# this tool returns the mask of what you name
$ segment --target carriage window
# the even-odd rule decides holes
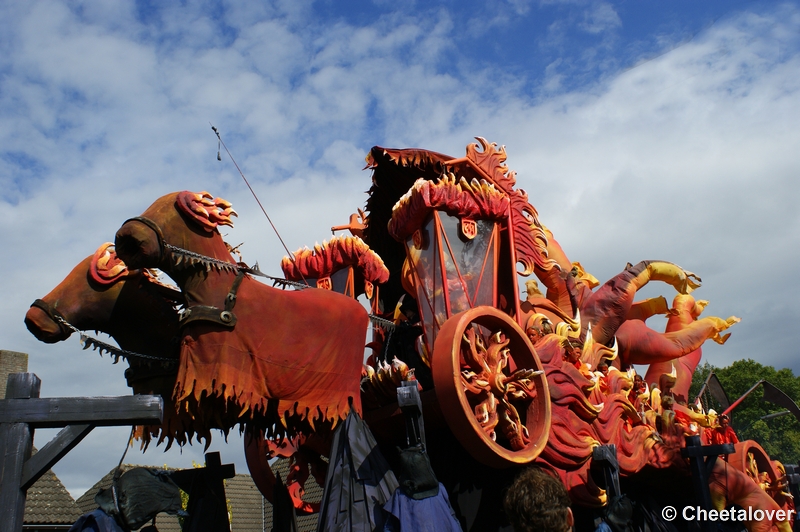
[[[406,242],[407,257],[415,273],[415,282],[417,286],[417,299],[422,315],[426,338],[435,338],[439,328],[448,317],[444,299],[441,262],[437,243],[434,238],[433,227],[435,222],[431,215],[417,234],[409,237]]]
[[[331,275],[332,286],[332,290],[348,296],[353,297],[352,266],[347,267],[337,271]]]
[[[494,286],[496,238],[494,238],[495,222],[486,220],[475,220],[475,236],[471,240],[462,233],[460,219],[440,212],[439,216],[446,240],[443,239],[442,247],[444,252],[447,275],[448,291],[450,295],[451,313],[456,313],[478,305],[494,305]]]

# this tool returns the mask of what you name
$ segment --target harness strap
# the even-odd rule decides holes
[[[220,310],[218,307],[202,305],[197,305],[189,307],[182,312],[179,317],[179,327],[182,329],[192,322],[201,321],[211,322],[224,327],[232,329],[236,326],[237,318],[233,312],[236,302],[236,295],[246,273],[240,270],[237,275],[225,300],[224,310]]]
[[[66,321],[61,313],[42,299],[36,299],[31,305],[31,307],[35,307],[40,309],[45,312],[50,319],[55,322],[63,333],[68,335],[72,333],[64,324]]]
[[[162,230],[154,221],[149,219],[149,218],[138,216],[136,217],[130,218],[123,223],[122,225],[128,224],[126,223],[133,221],[139,222],[147,226],[152,230],[153,230],[157,237],[159,246],[159,254],[158,259],[159,265],[163,258],[165,251],[165,244]]]

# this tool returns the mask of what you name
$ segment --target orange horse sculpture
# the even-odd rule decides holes
[[[355,300],[330,291],[316,289],[289,291],[272,288],[254,280],[231,256],[217,229],[218,225],[232,225],[231,216],[235,215],[229,204],[204,192],[197,194],[185,191],[168,194],[159,199],[140,216],[126,221],[116,234],[117,253],[131,268],[158,267],[170,275],[181,288],[187,303],[183,318],[180,360],[174,398],[192,412],[205,409],[240,412],[240,422],[253,422],[270,438],[308,434],[323,426],[327,429],[344,419],[351,408],[361,411],[359,388],[368,320],[367,311]],[[272,495],[272,475],[263,456],[257,456],[264,442],[255,441],[248,449],[248,461],[259,489],[267,496]],[[323,443],[318,451],[326,453]]]
[[[175,439],[182,445],[199,429],[198,436],[210,437],[210,433],[190,418],[177,412],[171,399],[177,374],[178,350],[178,314],[174,306],[183,299],[179,292],[159,283],[145,270],[130,270],[117,257],[112,244],[106,242],[92,255],[81,261],[59,285],[41,299],[35,301],[25,316],[25,324],[36,338],[46,343],[60,342],[70,337],[73,331],[66,323],[80,330],[97,330],[111,335],[122,349],[145,357],[128,356],[130,367],[125,373],[129,385],[136,394],[160,394],[165,400],[164,417],[161,426],[147,426],[141,435],[146,447],[152,437],[158,437],[158,444],[167,439],[169,448]]]

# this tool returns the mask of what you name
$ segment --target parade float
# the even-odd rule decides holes
[[[336,431],[352,412],[363,419],[393,470],[401,468],[397,450],[409,443],[409,427],[397,390],[412,387],[419,398],[423,448],[464,530],[508,530],[501,506],[502,492],[522,466],[536,465],[559,475],[583,523],[590,523],[623,494],[644,510],[648,519],[666,526],[661,513],[666,506],[700,505],[692,485],[701,479],[714,509],[747,508],[773,511],[793,509],[784,469],[752,441],[715,449],[730,458],[714,460],[700,437],[717,426],[716,416],[689,398],[689,387],[705,341],[724,343],[738,318],[700,317],[707,302],[690,295],[701,285],[697,275],[669,262],[643,259],[602,284],[564,251],[506,165],[505,150],[480,138],[459,158],[421,149],[372,148],[367,158],[372,184],[367,202],[328,242],[290,254],[282,262],[283,277],[269,277],[235,257],[218,230],[237,215],[229,203],[206,192],[181,192],[164,195],[142,214],[125,221],[116,233],[116,246],[104,244],[49,294],[33,304],[25,319],[29,328],[42,342],[62,341],[77,331],[97,329],[115,337],[119,349],[84,336],[84,342],[130,360],[127,378],[135,393],[161,394],[165,402],[164,423],[139,428],[142,444],[209,441],[212,429],[245,431],[245,454],[256,485],[269,501],[277,498],[270,460],[279,456],[291,461],[286,487],[297,512],[316,513],[321,503],[304,499],[306,481],[324,485]],[[747,530],[791,530],[792,519],[746,520]],[[669,296],[637,300],[637,291],[652,281],[665,284]],[[606,451],[620,484],[602,482],[600,449]],[[646,320],[655,314],[668,317],[665,331],[650,329]],[[155,268],[168,275],[177,286],[167,287],[156,279]]]

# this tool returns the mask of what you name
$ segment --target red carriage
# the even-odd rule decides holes
[[[547,382],[541,362],[523,330],[526,315],[521,311],[516,269],[517,256],[535,249],[530,228],[535,211],[523,194],[513,189],[514,179],[503,165],[504,153],[484,143],[484,154],[471,147],[466,158],[456,159],[420,150],[372,150],[380,157],[425,157],[435,161],[437,180],[415,177],[402,196],[395,197],[403,185],[399,178],[386,189],[378,162],[373,155],[369,162],[375,171],[365,224],[347,226],[370,244],[372,256],[363,251],[360,260],[340,251],[343,246],[339,237],[312,250],[298,250],[293,259],[285,258],[282,265],[288,279],[340,290],[350,296],[358,295],[352,289],[354,277],[367,280],[363,290],[371,298],[373,311],[384,318],[377,327],[389,320],[408,320],[402,310],[410,308],[422,327],[421,340],[414,342],[416,373],[432,373],[431,380],[420,379],[436,392],[427,394],[427,402],[435,401],[449,427],[471,454],[485,464],[498,467],[531,463],[545,446],[551,421]],[[369,372],[381,372],[380,362],[387,371],[372,380],[387,393],[365,405],[365,410],[393,400],[394,390],[379,381],[394,377],[393,384],[406,377],[392,370],[384,355],[393,335],[387,329],[378,333]],[[372,265],[385,255],[390,260],[387,273],[378,277]],[[373,425],[380,425],[389,409],[366,415]],[[522,246],[515,235],[521,225],[526,228]]]
[[[645,467],[683,467],[678,444],[661,441],[654,428],[641,420],[631,401],[631,374],[616,370],[598,386],[595,370],[601,362],[627,357],[616,365],[659,363],[694,353],[709,337],[724,343],[721,333],[737,319],[697,318],[702,309],[666,333],[656,333],[643,324],[648,315],[666,312],[666,301],[633,302],[636,291],[650,280],[667,281],[689,300],[693,275],[668,262],[646,261],[629,267],[595,291],[597,281],[567,259],[504,163],[505,151],[480,139],[459,159],[429,151],[373,148],[366,159],[373,172],[366,215],[351,217],[351,236],[335,238],[284,260],[285,277],[315,290],[279,290],[254,280],[251,269],[233,259],[216,226],[231,225],[231,205],[206,193],[179,192],[162,197],[141,215],[126,222],[117,233],[117,251],[130,269],[160,267],[177,282],[185,299],[177,333],[173,323],[166,335],[180,338],[163,357],[171,364],[163,378],[175,379],[170,400],[177,414],[159,436],[184,442],[194,433],[208,437],[208,429],[247,426],[247,461],[260,490],[270,499],[275,481],[267,459],[281,454],[293,460],[288,486],[297,507],[310,512],[315,507],[302,501],[302,485],[310,472],[323,468],[333,428],[352,409],[361,412],[372,430],[386,444],[405,428],[397,416],[396,389],[403,381],[418,380],[429,427],[446,430],[475,460],[493,470],[537,462],[558,472],[576,504],[604,505],[605,495],[588,476],[593,447],[616,442],[622,474],[633,475]],[[58,289],[29,313],[29,328],[46,341],[59,341],[68,335],[56,318],[77,319],[84,301],[106,296],[111,307],[124,295],[141,314],[153,315],[151,298],[130,290],[119,295],[86,281],[85,268],[72,277],[100,295],[87,298]],[[712,475],[742,481],[741,495],[726,484],[720,495],[732,502],[754,494],[744,475],[720,465]],[[375,335],[368,364],[363,365],[368,312],[353,300],[364,292],[370,300]],[[529,287],[526,301],[521,301],[517,275],[534,275],[547,288],[547,297]],[[141,324],[131,335],[145,344],[162,341],[151,325]],[[576,361],[569,360],[566,344],[583,346]],[[101,323],[100,328],[118,337],[117,324]],[[113,277],[113,284],[135,279],[128,273]],[[764,507],[773,503],[756,493]]]

